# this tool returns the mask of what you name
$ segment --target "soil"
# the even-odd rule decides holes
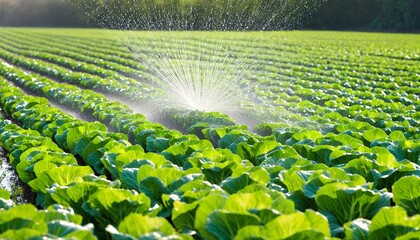
[[[22,183],[19,179],[17,173],[11,166],[5,152],[3,148],[0,148],[0,188],[4,189],[10,192],[10,199],[14,201],[14,202],[18,204],[29,203],[34,203],[35,199],[35,195],[26,184]]]

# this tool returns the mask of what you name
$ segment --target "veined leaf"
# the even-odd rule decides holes
[[[420,214],[420,176],[406,176],[399,179],[392,187],[392,191],[394,195],[393,200],[395,201],[396,205],[404,208],[410,216],[416,214]]]

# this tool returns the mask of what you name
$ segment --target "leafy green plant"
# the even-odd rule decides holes
[[[400,207],[394,207],[390,208],[386,207],[381,209],[375,216],[372,220],[370,226],[369,230],[368,239],[379,239],[377,238],[386,239],[414,239],[420,236],[419,232],[420,220],[420,216],[416,215],[412,217],[408,217],[404,209]]]
[[[394,195],[393,199],[397,206],[404,208],[410,216],[420,214],[420,176],[406,176],[399,179],[392,187],[392,191]]]
[[[327,184],[318,190],[315,196],[315,200],[319,211],[324,213],[331,218],[331,221],[336,221],[341,225],[349,221],[359,218],[363,218],[372,219],[379,210],[383,207],[390,206],[390,201],[392,194],[385,192],[371,190],[363,187],[350,187],[346,184],[337,182],[338,183],[333,183]]]
[[[4,203],[0,209],[0,237],[5,239],[36,238],[70,238],[87,239],[92,240],[97,239],[93,232],[94,228],[93,224],[89,224],[82,226],[82,217],[74,213],[73,210],[59,205],[52,205],[44,210],[37,210],[35,206],[29,204],[17,205],[10,204],[4,205]],[[1,198],[1,202],[5,202],[8,197],[3,194]]]

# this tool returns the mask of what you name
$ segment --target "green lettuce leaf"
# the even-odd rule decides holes
[[[235,238],[236,239],[301,239],[324,239],[331,236],[327,219],[322,215],[313,211],[309,210],[304,213],[298,212],[286,215],[279,216],[265,225],[263,226],[247,226],[239,230]]]
[[[242,228],[246,226],[253,225],[258,226],[260,223],[260,219],[256,215],[244,212],[245,213],[240,213],[230,212],[226,210],[214,210],[207,219],[205,227],[208,232],[213,236],[211,237],[207,237],[207,239],[233,239],[236,235],[238,231]]]
[[[420,176],[406,176],[399,179],[392,187],[392,191],[394,195],[393,199],[397,206],[400,206],[404,208],[410,216],[417,214],[420,214]]]
[[[402,208],[397,206],[395,207],[384,207],[376,214],[372,220],[370,227],[369,235],[369,239],[394,239],[398,237],[403,236],[408,233],[415,232],[417,233],[420,232],[420,215],[416,215],[412,217],[408,217],[406,211]]]
[[[200,236],[207,239],[214,239],[214,235],[207,230],[206,225],[207,219],[209,215],[213,212],[218,209],[222,209],[224,206],[227,196],[217,194],[213,195],[209,195],[202,199],[200,205],[196,211],[196,216],[194,225],[196,230],[197,229]]]
[[[36,208],[32,205],[28,204],[18,205],[14,207],[4,211],[0,211],[0,234],[12,229],[16,230],[25,229],[32,229],[37,231],[43,235],[47,233],[47,226],[45,222],[39,219],[35,219],[38,213]],[[8,233],[11,234],[13,233]]]
[[[83,177],[94,173],[91,168],[87,166],[79,166],[63,165],[59,167],[49,170],[42,172],[41,176],[28,183],[33,189],[37,191],[46,193],[48,188],[49,188],[54,184],[61,186],[65,186],[71,183],[76,182],[83,182]]]
[[[370,219],[378,212],[380,208],[390,205],[390,201],[392,194],[385,192],[375,191],[363,188],[364,187],[350,187],[346,184],[338,182],[325,185],[318,190],[315,196],[316,203],[320,212],[326,211],[334,215],[337,220],[341,225],[349,221],[359,218],[363,218]]]
[[[87,201],[82,204],[82,208],[93,217],[99,224],[99,228],[104,229],[109,224],[116,226],[127,216],[131,213],[138,213],[147,214],[151,205],[151,201],[144,193],[138,194],[135,192],[123,189],[103,188],[98,188],[95,192],[90,195]]]
[[[345,235],[345,239],[348,240],[368,240],[369,226],[370,228],[371,221],[362,218],[358,218],[350,222],[348,222],[344,225]]]
[[[62,221],[54,220],[56,221],[52,221],[48,222],[48,233],[49,235],[53,235],[59,238],[70,239],[77,239],[96,240],[97,238],[94,234],[93,232],[94,228],[93,224],[90,224],[83,226],[78,225],[74,223],[61,220]]]
[[[91,176],[86,176],[83,178],[84,182],[75,182],[66,186],[53,186],[52,188],[48,189],[48,193],[53,200],[57,203],[62,205],[66,207],[70,207],[78,214],[82,215],[84,219],[89,219],[91,216],[82,207],[84,203],[88,201],[89,197],[93,194],[100,188],[104,188],[114,187],[115,183],[107,181],[103,179],[86,179]]]
[[[176,234],[176,233],[172,226],[165,218],[144,216],[140,214],[132,213],[123,219],[118,226],[118,231],[111,226],[107,227],[107,231],[114,235],[128,235],[136,239],[142,239],[142,237],[153,236],[153,239],[157,238],[160,239],[171,236]]]

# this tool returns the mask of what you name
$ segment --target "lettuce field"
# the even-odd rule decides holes
[[[91,30],[0,28],[0,142],[6,154],[5,160],[17,174],[24,190],[25,203],[17,203],[15,193],[0,189],[0,239],[326,239],[420,239],[420,34],[291,31],[277,32],[194,32],[155,33],[131,32],[129,36],[138,38],[136,50],[118,40],[126,34],[118,31]],[[219,68],[228,73],[230,68],[243,69],[236,89],[247,89],[227,111],[199,111],[175,106],[165,107],[165,92],[147,80],[156,78],[156,72],[140,61],[138,56],[158,62],[156,40],[163,49],[183,49],[182,55],[190,58],[199,55],[216,59]],[[214,55],[214,48],[229,49],[229,54]]]

